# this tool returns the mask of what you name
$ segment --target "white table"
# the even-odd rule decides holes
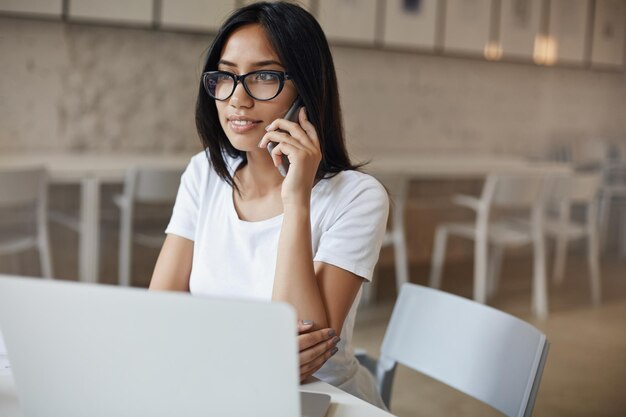
[[[79,275],[81,281],[88,282],[98,282],[99,251],[100,189],[101,184],[119,184],[123,183],[126,170],[134,166],[143,166],[173,168],[184,168],[189,162],[191,154],[118,154],[96,153],[78,154],[0,154],[0,168],[16,168],[37,165],[47,168],[50,184],[75,184],[80,185],[79,238]]]
[[[332,386],[320,381],[316,381],[302,385],[302,390],[312,392],[329,394],[331,397],[331,404],[326,417],[393,417],[393,415]],[[5,417],[23,417],[20,407],[13,379],[10,375],[0,375],[0,416]]]
[[[463,155],[455,154],[430,154],[426,153],[418,154],[411,153],[407,154],[387,154],[358,158],[353,160],[363,161],[372,160],[364,168],[366,172],[397,174],[404,175],[411,179],[419,180],[438,179],[478,179],[486,177],[489,173],[530,173],[559,175],[572,173],[570,164],[558,162],[550,162],[531,160],[516,156],[476,154]]]
[[[136,165],[184,168],[189,161],[191,154],[111,154],[94,152],[83,154],[0,154],[0,168],[22,167],[36,165],[44,166],[48,170],[50,182],[54,184],[77,184],[81,186],[79,221],[79,277],[82,282],[98,282],[99,252],[100,188],[101,184],[122,184],[127,169]],[[481,178],[492,172],[532,172],[550,174],[563,174],[572,171],[567,164],[559,163],[534,162],[518,157],[495,155],[469,155],[410,153],[406,154],[387,154],[374,156],[371,163],[364,168],[369,172],[375,172],[401,174],[416,180],[444,178],[452,179],[473,178]],[[370,158],[355,158],[355,160],[366,160]]]

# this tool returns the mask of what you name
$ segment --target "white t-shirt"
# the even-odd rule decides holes
[[[193,157],[182,177],[171,220],[166,230],[167,234],[174,234],[194,241],[193,261],[189,285],[192,294],[271,301],[279,236],[284,214],[265,220],[253,222],[240,220],[233,204],[233,189],[217,175],[211,167],[205,153],[201,152]],[[355,171],[343,171],[333,177],[319,181],[313,188],[311,198],[311,231],[314,260],[339,267],[371,281],[385,231],[389,205],[386,191],[379,182],[369,175]],[[355,316],[361,291],[358,295],[347,316],[340,335],[339,350],[314,376],[377,405],[382,405],[371,377],[354,357],[351,342]],[[232,175],[241,160],[228,158],[227,162]]]

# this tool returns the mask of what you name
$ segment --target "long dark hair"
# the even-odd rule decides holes
[[[350,161],[345,144],[336,75],[332,56],[325,36],[319,24],[311,14],[299,6],[283,2],[260,2],[237,10],[227,19],[218,32],[209,49],[203,71],[216,70],[225,42],[234,30],[246,24],[259,24],[265,31],[274,49],[291,77],[307,111],[308,118],[315,127],[320,140],[322,159],[316,174],[316,179],[328,178],[344,170],[357,169]],[[229,184],[237,188],[229,171],[224,155],[243,159],[243,164],[247,163],[246,154],[232,146],[220,124],[215,101],[209,97],[200,80],[196,110],[196,125],[202,143],[216,173]]]

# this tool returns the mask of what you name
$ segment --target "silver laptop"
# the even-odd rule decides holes
[[[27,416],[152,416],[261,416],[292,417],[302,415],[316,417],[325,415],[331,398],[323,394],[300,393],[294,311],[287,304],[226,300],[198,297],[177,293],[149,293],[145,290],[0,276],[0,329],[4,339],[23,414]]]

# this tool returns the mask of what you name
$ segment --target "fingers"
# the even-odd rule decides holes
[[[278,130],[282,130],[288,133],[293,136],[303,136],[304,131],[298,122],[291,121],[286,119],[276,119],[265,128],[267,132]]]
[[[301,382],[319,370],[330,357],[337,353],[338,349],[339,348],[335,347],[326,351],[323,355],[319,356],[314,360],[306,364],[300,366],[300,378]]]
[[[299,121],[302,128],[307,134],[311,140],[317,144],[319,144],[319,139],[315,128],[313,124],[309,121],[308,116],[304,107],[301,107],[299,115]]]
[[[306,135],[305,131],[298,126],[299,131],[295,133],[280,129],[268,130],[261,140],[258,145],[261,149],[267,146],[268,142],[285,143],[289,143],[300,149],[308,150],[312,150],[316,149],[313,143]]]
[[[337,335],[332,338],[321,342],[316,345],[301,351],[299,357],[301,366],[316,361],[320,356],[324,356],[326,352],[330,351],[335,348],[340,339]]]
[[[282,142],[274,147],[271,152],[270,155],[273,161],[274,166],[277,167],[282,163],[282,154],[288,157],[291,163],[296,155],[294,151],[299,148],[297,148],[291,144],[286,142]]]
[[[284,119],[276,119],[266,127],[266,131],[269,133],[265,135],[259,144],[259,147],[265,147],[268,141],[280,142],[290,137],[294,139],[304,147],[316,149],[319,145],[319,139],[314,126],[308,119],[304,107],[301,107],[299,114],[299,122],[294,122]],[[280,130],[282,130],[287,136],[279,136],[277,140],[269,138],[267,139],[268,134]]]
[[[272,131],[265,134],[259,143],[259,148],[267,147],[270,141],[279,144],[286,144],[290,145],[295,148],[302,150],[306,152],[311,152],[315,149],[310,144],[308,148],[301,143],[288,133],[281,131]]]
[[[322,157],[320,145],[314,126],[309,122],[303,109],[300,109],[299,120],[302,124],[283,119],[276,119],[271,124],[266,127],[267,132],[263,137],[258,144],[258,148],[268,148],[273,163],[275,167],[279,168],[287,158],[289,163],[298,166],[297,172],[300,172],[300,179],[307,179],[308,173],[312,179],[317,171]]]
[[[299,335],[298,338],[299,351],[302,351],[318,344],[321,342],[331,339],[336,335],[335,331],[331,328],[325,328],[308,333]]]
[[[301,334],[309,330],[313,327],[314,322],[311,320],[299,320],[297,324],[297,328],[298,334]]]

